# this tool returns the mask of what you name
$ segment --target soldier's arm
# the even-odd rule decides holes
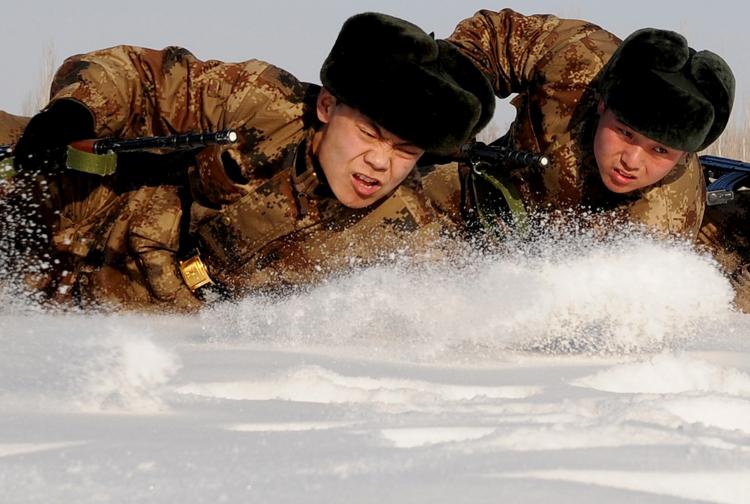
[[[201,109],[194,98],[201,95],[200,76],[205,66],[186,51],[175,48],[157,51],[126,46],[112,48],[69,58],[58,71],[53,82],[51,103],[47,110],[53,110],[61,104],[75,104],[84,106],[94,120],[94,135],[99,136],[138,136],[197,130],[204,124]],[[128,249],[142,273],[147,286],[155,301],[173,303],[176,308],[194,308],[200,305],[180,277],[175,256],[179,246],[182,211],[182,204],[174,186],[161,185],[154,187],[143,187],[138,192],[148,192],[147,200],[130,214],[127,230]],[[198,78],[195,92],[191,90],[192,77]],[[127,165],[121,174],[127,176]]]
[[[173,309],[189,311],[200,307],[202,303],[191,293],[178,271],[177,262],[175,258],[180,246],[180,230],[182,210],[178,187],[161,184],[161,186],[140,188],[149,194],[131,218],[128,227],[128,246],[133,253],[137,263],[145,278],[151,295],[159,302],[171,303]]]
[[[462,50],[488,76],[498,97],[504,98],[513,93],[519,93],[532,102],[530,108],[532,112],[539,115],[535,125],[549,137],[560,128],[561,121],[547,122],[544,118],[571,115],[576,104],[619,43],[615,36],[594,24],[579,20],[561,19],[551,15],[538,15],[524,16],[507,8],[498,12],[483,10],[458,24],[454,32],[448,39]]]
[[[686,160],[687,168],[684,175],[678,176],[674,182],[668,184],[669,193],[674,199],[672,213],[683,218],[676,218],[675,233],[681,236],[694,240],[698,235],[706,207],[706,185],[703,171],[696,154],[690,154]]]
[[[128,46],[119,46],[73,57],[67,59],[55,74],[51,88],[50,101],[46,107],[32,118],[15,148],[16,160],[33,168],[34,160],[39,161],[38,153],[65,146],[73,141],[85,138],[115,136],[130,137],[168,134],[181,131],[183,127],[190,129],[197,124],[195,114],[190,114],[190,97],[185,93],[192,62],[197,60],[187,51],[175,48],[158,51]]]
[[[249,60],[237,66],[232,87],[225,81],[210,85],[203,102],[207,109],[221,104],[222,112],[215,124],[218,129],[235,129],[239,134],[240,142],[234,146],[206,149],[201,157],[204,161],[210,158],[211,162],[201,168],[203,178],[209,177],[221,184],[221,191],[228,194],[236,189],[235,185],[252,181],[259,173],[266,178],[273,169],[268,168],[278,165],[280,160],[290,155],[302,138],[305,125],[309,125],[319,87],[302,83],[289,73],[271,64],[258,60]]]
[[[185,49],[177,47],[156,50],[130,46],[119,46],[68,58],[56,73],[51,90],[52,102],[62,99],[72,99],[84,104],[94,114],[97,133],[108,136],[116,136],[125,130],[146,134],[163,134],[236,128],[250,121],[263,121],[265,113],[273,112],[272,104],[281,102],[290,95],[300,92],[300,84],[292,76],[269,64],[258,60],[236,63],[225,63],[213,60],[201,61]]]
[[[198,60],[185,49],[170,47],[160,51],[123,45],[69,57],[58,70],[54,77],[51,89],[51,105],[62,100],[71,100],[84,105],[93,114],[96,136],[136,136],[173,133],[197,126],[197,116],[191,106],[191,96],[187,89],[190,78],[200,66]]]
[[[631,220],[645,225],[651,230],[661,235],[669,235],[691,240],[696,238],[702,221],[706,205],[706,187],[701,167],[695,154],[689,154],[685,160],[681,162],[663,179],[656,184],[641,191],[636,200],[625,208]]]

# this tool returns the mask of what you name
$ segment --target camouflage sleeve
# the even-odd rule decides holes
[[[226,149],[228,154],[223,160],[228,161],[227,157],[237,164],[241,177],[247,180],[252,179],[257,171],[274,164],[279,160],[291,154],[290,150],[300,142],[309,86],[304,85],[288,72],[267,63],[257,60],[251,60],[244,63],[233,88],[225,90],[226,95],[222,127],[237,129],[242,140],[235,148]]]
[[[525,16],[508,9],[497,12],[483,10],[458,24],[454,32],[448,39],[459,47],[489,77],[497,96],[504,98],[513,93],[520,93],[525,99],[533,101],[530,110],[542,118],[543,123],[534,125],[548,136],[547,141],[551,141],[551,135],[567,127],[560,117],[570,117],[583,92],[601,69],[619,42],[614,35],[593,24],[584,21],[561,19],[551,15]]]
[[[679,163],[667,176],[658,183],[644,190],[641,196],[628,210],[630,216],[634,221],[642,223],[651,229],[661,233],[680,237],[691,240],[697,239],[706,206],[706,188],[702,170],[696,154],[689,154],[684,162]]]
[[[52,100],[73,99],[86,105],[95,117],[95,135],[133,137],[199,131],[211,131],[232,128],[240,132],[240,144],[225,159],[232,161],[226,172],[238,169],[246,180],[251,177],[251,168],[285,155],[290,144],[299,139],[304,103],[309,87],[301,83],[290,74],[270,64],[257,60],[235,63],[225,63],[212,60],[202,62],[185,49],[171,46],[161,51],[130,46],[119,46],[68,58],[55,75],[51,91]]]
[[[178,193],[179,189],[174,186],[163,185],[151,188],[145,188],[150,194],[138,211],[131,217],[128,228],[128,243],[145,278],[151,294],[160,302],[172,302],[177,309],[192,309],[200,306],[200,302],[192,295],[178,272],[175,256],[179,248],[180,236],[180,223],[182,215],[181,205]]]
[[[93,113],[95,120],[95,133],[99,136],[107,136],[120,135],[135,117],[144,115],[148,108],[145,98],[148,79],[142,79],[143,68],[138,68],[136,64],[140,49],[127,46],[120,46],[112,48],[74,56],[67,58],[55,74],[50,93],[51,103],[61,99],[73,99],[83,104]]]
[[[212,87],[211,96],[204,99],[204,107],[222,109],[221,120],[217,125],[221,128],[235,128],[238,132],[241,140],[238,145],[205,148],[198,157],[199,175],[195,183],[194,190],[203,204],[215,207],[232,202],[271,176],[284,160],[293,155],[304,135],[307,112],[313,111],[312,98],[316,97],[318,88],[308,84],[303,84],[286,71],[259,60],[251,60],[242,64],[240,75],[236,75],[234,87],[223,83]]]
[[[97,136],[136,136],[169,134],[177,132],[204,131],[238,127],[259,116],[268,108],[269,92],[258,78],[272,65],[257,60],[241,63],[225,63],[213,60],[201,61],[185,49],[177,47],[156,50],[124,45],[69,57],[55,74],[51,90],[51,101],[67,98],[79,101],[88,107],[94,115]]]

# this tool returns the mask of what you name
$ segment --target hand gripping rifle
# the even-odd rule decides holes
[[[214,132],[204,133],[189,133],[164,136],[144,137],[130,139],[118,138],[108,138],[81,140],[73,142],[64,149],[65,166],[69,169],[102,176],[113,175],[117,170],[117,155],[123,153],[149,151],[154,149],[171,151],[188,150],[215,145],[224,145],[233,144],[238,141],[238,135],[236,131],[231,129]],[[0,150],[0,179],[12,177],[15,173],[12,145],[1,145]],[[60,152],[44,152],[36,155],[55,158],[61,154]]]
[[[118,154],[135,153],[154,150],[175,151],[188,151],[214,145],[227,145],[237,143],[239,138],[236,130],[225,130],[209,133],[191,133],[128,139],[118,138],[93,139],[76,141],[61,149],[55,149],[37,154],[45,160],[49,159],[55,161],[64,156],[66,168],[100,176],[113,175],[117,169]],[[178,260],[178,267],[188,287],[193,291],[212,282],[203,263],[195,250],[191,248],[192,256]],[[0,149],[0,184],[3,179],[12,177],[15,173],[12,145],[2,145]],[[23,169],[22,162],[18,168]]]
[[[549,157],[531,152],[517,150],[501,145],[487,145],[481,142],[474,142],[463,146],[450,160],[468,164],[472,170],[469,189],[476,206],[477,215],[482,228],[495,234],[500,233],[497,224],[499,218],[505,221],[510,220],[515,229],[523,233],[527,228],[528,216],[521,196],[508,174],[514,168],[531,166],[543,169],[550,165]]]
[[[717,156],[708,155],[704,155],[699,157],[707,182],[707,205],[712,206],[726,204],[734,199],[736,191],[745,186],[750,186],[750,163]]]

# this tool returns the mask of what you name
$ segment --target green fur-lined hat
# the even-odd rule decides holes
[[[727,125],[734,99],[735,80],[732,71],[723,59],[710,51],[696,51],[688,46],[686,39],[678,33],[646,27],[631,34],[617,49],[600,75],[599,90],[605,103],[621,121],[642,134],[671,148],[693,152],[702,150],[715,141]]]
[[[454,152],[487,124],[494,112],[495,100],[493,89],[484,74],[450,42],[435,39],[413,24],[401,19],[378,13],[362,13],[349,18],[344,24],[332,49],[320,70],[321,83],[342,102],[358,110],[389,131],[434,154],[449,154]]]

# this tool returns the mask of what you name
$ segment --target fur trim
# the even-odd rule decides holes
[[[603,70],[599,82],[599,89],[606,104],[622,122],[648,137],[675,149],[692,152],[703,150],[719,137],[727,124],[734,100],[735,81],[731,69],[721,57],[709,51],[697,52],[688,46],[684,36],[670,31],[647,28],[635,32],[621,44]]]
[[[450,42],[435,39],[413,24],[397,18],[377,13],[364,13],[349,18],[345,23],[329,55],[323,64],[320,75],[322,84],[342,102],[357,109],[391,132],[435,154],[449,154],[454,152],[488,123],[494,111],[495,97],[490,83],[480,70]]]

